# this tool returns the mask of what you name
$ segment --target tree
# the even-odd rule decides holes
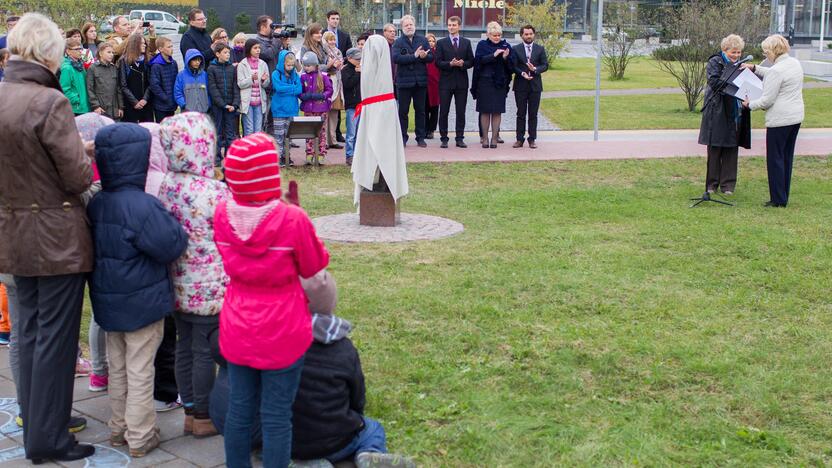
[[[216,29],[222,27],[222,23],[218,13],[214,8],[209,8],[205,13],[207,17],[206,30],[209,35]]]
[[[85,22],[90,21],[98,26],[111,12],[116,4],[113,0],[21,0],[14,3],[14,10],[18,12],[39,12],[50,18],[60,27],[65,29],[76,28],[81,28]]]
[[[374,24],[372,2],[368,0],[318,0],[309,2],[309,7],[307,11],[308,24],[316,22],[320,24],[325,28],[327,23],[326,13],[333,10],[340,12],[340,28],[351,35],[353,39],[369,29]]]
[[[685,95],[689,111],[694,112],[702,97],[706,83],[706,63],[709,56],[719,51],[721,39],[732,33],[741,35],[751,47],[760,41],[767,33],[770,19],[768,9],[765,3],[760,3],[756,0],[727,0],[716,4],[703,0],[693,0],[682,5],[668,9],[665,19],[668,32],[678,43],[664,50],[660,49],[653,54],[658,68],[672,75]]]
[[[538,3],[515,2],[506,7],[505,23],[509,26],[519,28],[530,23],[536,30],[536,39],[545,49],[550,62],[554,61],[559,55],[567,50],[571,38],[569,34],[563,35],[566,13],[566,3],[558,4],[557,0],[542,0]]]
[[[246,12],[240,12],[235,17],[235,30],[237,34],[241,32],[246,33],[252,29],[251,18]]]

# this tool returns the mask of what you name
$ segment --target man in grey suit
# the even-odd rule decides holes
[[[544,47],[534,42],[536,30],[532,25],[524,25],[520,31],[523,42],[514,46],[515,66],[514,92],[517,109],[516,130],[516,141],[512,147],[521,148],[525,142],[526,124],[526,116],[528,111],[528,142],[530,148],[536,148],[537,126],[537,117],[543,88],[541,74],[548,70],[548,59]]]

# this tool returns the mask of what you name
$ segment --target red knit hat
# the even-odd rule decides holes
[[[256,133],[233,142],[226,155],[225,162],[225,178],[234,199],[238,204],[247,205],[258,205],[281,197],[279,159],[274,140],[264,133]]]

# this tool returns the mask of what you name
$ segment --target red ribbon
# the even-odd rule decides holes
[[[363,106],[396,99],[393,93],[384,94],[373,96],[363,100],[356,106],[354,115],[354,119],[359,117]]]

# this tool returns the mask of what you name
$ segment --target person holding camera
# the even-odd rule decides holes
[[[140,20],[130,21],[124,16],[118,16],[112,20],[113,32],[107,36],[106,41],[113,46],[114,54],[114,62],[117,62],[124,53],[127,46],[128,39],[131,34],[142,34],[146,28],[150,34],[147,39],[148,45],[148,52],[151,56],[156,53],[157,49],[156,44],[156,36],[155,27],[151,24],[147,22],[143,23]]]
[[[257,35],[255,38],[260,45],[260,59],[267,64],[269,77],[275,70],[279,52],[283,49],[283,43],[278,36],[280,34],[279,25],[275,24],[272,18],[266,14],[258,17],[256,24],[257,30]],[[265,116],[264,131],[271,135],[274,133],[274,122],[272,113],[268,112]],[[269,86],[265,91],[267,96],[267,100],[271,99],[272,91]]]
[[[204,59],[205,64],[211,63],[216,57],[211,46],[214,42],[206,28],[208,24],[208,18],[203,11],[198,8],[195,8],[188,12],[188,23],[191,27],[182,35],[182,39],[179,43],[179,49],[183,57],[191,49],[197,49]]]

